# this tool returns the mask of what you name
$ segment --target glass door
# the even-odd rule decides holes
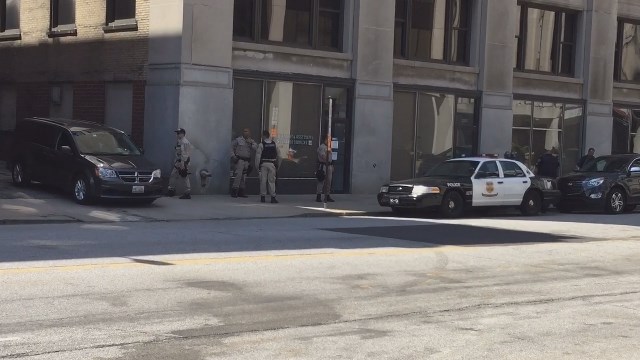
[[[323,113],[319,137],[323,136],[328,132],[329,110],[329,98],[333,99],[332,108],[332,118],[331,131],[333,160],[334,170],[332,182],[332,192],[341,193],[348,192],[350,160],[350,139],[351,125],[349,111],[349,89],[340,87],[324,87],[323,109]]]

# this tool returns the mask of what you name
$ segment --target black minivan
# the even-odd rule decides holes
[[[144,157],[127,135],[121,131],[97,123],[75,120],[35,118],[27,118],[17,123],[8,163],[12,174],[12,180],[15,185],[22,186],[35,181],[55,186],[72,193],[76,202],[86,204],[98,199],[134,199],[141,202],[151,203],[163,195],[163,189],[160,169]]]

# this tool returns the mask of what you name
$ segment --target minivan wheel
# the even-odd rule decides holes
[[[618,188],[613,188],[609,193],[606,198],[605,211],[610,214],[619,214],[623,212],[626,206],[626,198],[624,192]]]
[[[23,164],[21,162],[17,162],[13,165],[12,170],[12,181],[14,185],[19,186],[23,186],[27,185],[30,181],[27,176],[25,172]]]
[[[74,200],[79,204],[85,205],[90,203],[91,199],[89,189],[89,182],[84,176],[80,176],[75,179],[73,189]]]

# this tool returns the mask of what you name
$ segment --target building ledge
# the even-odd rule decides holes
[[[2,32],[0,32],[0,42],[5,41],[10,41],[21,40],[21,33],[19,29],[15,30],[9,30]]]
[[[420,68],[449,71],[471,73],[478,74],[480,69],[473,67],[451,64],[421,61],[400,59],[395,58],[394,61],[394,65],[397,65],[411,67]]]
[[[73,26],[65,27],[60,27],[54,28],[47,32],[48,37],[52,38],[59,37],[73,36],[77,36],[77,29],[74,24]]]
[[[640,90],[640,84],[638,83],[618,82],[614,82],[614,88],[624,89],[639,90]]]
[[[581,79],[565,76],[559,76],[547,74],[534,73],[526,72],[514,71],[513,76],[514,78],[538,80],[549,81],[567,83],[579,84],[583,84],[583,80]]]
[[[138,25],[136,19],[127,19],[125,20],[118,20],[110,23],[103,27],[103,31],[106,33],[122,32],[133,31],[138,31]]]
[[[274,53],[278,53],[325,58],[348,60],[353,60],[352,55],[346,53],[311,49],[299,48],[285,46],[266,44],[233,41],[233,51],[253,51]]]

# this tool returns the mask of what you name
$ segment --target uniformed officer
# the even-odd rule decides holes
[[[175,130],[177,138],[175,149],[175,156],[174,165],[170,176],[168,192],[167,195],[171,197],[175,195],[175,186],[177,181],[183,181],[185,188],[185,192],[179,199],[191,199],[191,194],[190,196],[191,188],[188,173],[188,168],[190,160],[191,146],[190,142],[186,139],[186,131],[182,128]]]
[[[276,180],[276,173],[281,161],[281,157],[277,145],[270,135],[269,131],[265,130],[263,133],[263,140],[257,147],[255,163],[256,167],[259,171],[261,202],[265,203],[265,198],[267,194],[267,184],[271,199],[271,203],[279,203],[276,199],[276,188],[275,184]]]
[[[318,170],[320,170],[325,174],[321,182],[318,178],[316,197],[316,202],[322,202],[322,194],[324,194],[324,202],[334,202],[330,195],[333,171],[332,153],[327,144],[327,137],[325,134],[322,138],[321,143],[317,150]]]
[[[232,141],[231,152],[232,160],[235,164],[234,173],[235,178],[232,187],[231,197],[241,197],[245,198],[248,197],[245,192],[245,184],[247,175],[251,172],[251,152],[257,150],[257,144],[251,137],[250,130],[246,127],[243,131],[243,134]]]
[[[558,172],[560,165],[558,158],[558,150],[554,147],[550,150],[549,150],[539,158],[536,164],[536,175],[543,177],[556,178],[558,177]]]

